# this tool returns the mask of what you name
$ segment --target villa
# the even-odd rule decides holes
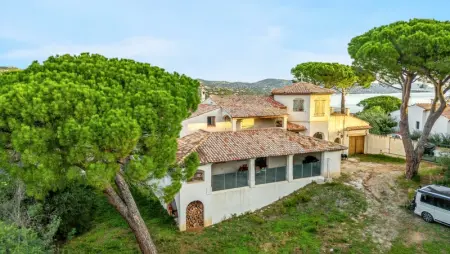
[[[330,99],[334,91],[306,83],[296,83],[273,91],[270,96],[247,95],[237,95],[223,96],[213,95],[204,99],[195,112],[183,122],[183,128],[178,141],[177,161],[181,162],[191,153],[196,152],[200,160],[200,165],[194,177],[189,181],[183,183],[181,189],[170,204],[166,204],[166,209],[176,218],[180,231],[208,226],[219,222],[233,215],[262,208],[312,182],[322,182],[340,175],[341,154],[364,153],[366,136],[370,127],[368,123],[350,115],[348,110],[343,114],[330,107]]]

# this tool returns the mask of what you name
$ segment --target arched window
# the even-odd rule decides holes
[[[293,111],[296,112],[304,112],[304,100],[300,98],[297,98],[293,100]]]
[[[323,141],[324,137],[324,134],[322,132],[318,132],[314,134],[313,137],[315,138],[322,139]]]
[[[340,138],[336,138],[334,141],[335,143],[340,144],[341,144],[341,139]]]

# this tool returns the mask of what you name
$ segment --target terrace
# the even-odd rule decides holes
[[[321,170],[320,153],[313,153],[309,154],[302,154],[281,156],[260,157],[247,160],[242,160],[211,164],[211,182],[212,192],[245,187],[252,187],[256,185],[260,185],[292,180],[302,178],[321,176]]]

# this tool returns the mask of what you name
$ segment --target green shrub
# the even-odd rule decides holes
[[[421,131],[415,130],[411,133],[410,134],[410,138],[413,140],[417,140],[421,137],[422,133]]]
[[[61,191],[55,192],[51,192],[44,201],[44,208],[43,210],[45,214],[59,217],[61,221],[57,231],[57,238],[60,240],[65,240],[70,235],[75,235],[83,233],[89,230],[91,227],[96,207],[96,203],[98,196],[91,187],[80,185],[73,185]]]
[[[265,220],[263,218],[256,214],[249,214],[248,216],[249,220],[257,224],[261,224],[265,223]]]
[[[72,185],[63,190],[50,192],[44,200],[37,200],[26,195],[26,189],[24,184],[4,173],[0,173],[0,219],[8,223],[16,225],[20,227],[33,229],[45,244],[52,245],[55,240],[64,240],[71,236],[85,232],[90,228],[96,207],[96,201],[98,196],[91,188],[80,185]]]
[[[38,237],[37,233],[32,230],[24,228],[19,228],[16,226],[0,221],[0,253],[9,253],[13,254],[30,253],[36,254],[41,253],[45,253],[49,252],[45,247],[45,243]]]

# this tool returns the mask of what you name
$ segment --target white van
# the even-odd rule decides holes
[[[413,201],[414,209],[414,213],[422,217],[425,221],[430,223],[435,221],[450,226],[450,188],[442,186],[434,185],[429,185],[424,187],[417,190],[415,198]]]

